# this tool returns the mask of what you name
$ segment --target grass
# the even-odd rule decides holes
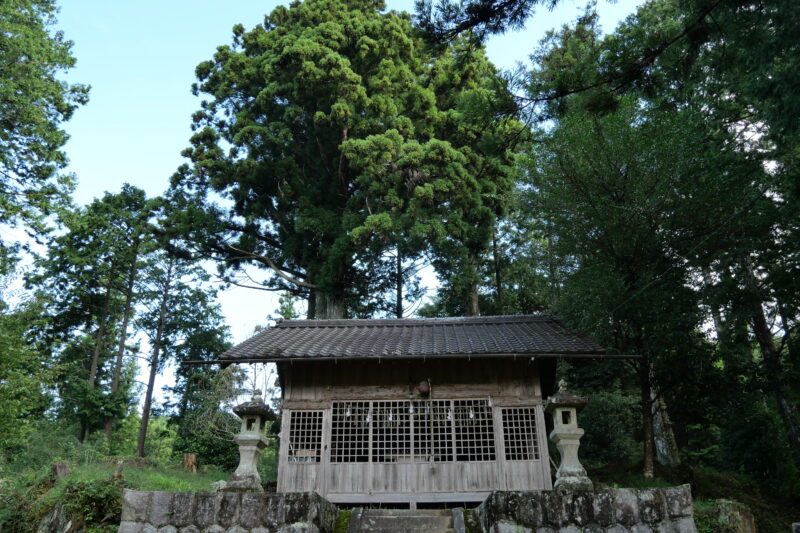
[[[121,509],[121,495],[124,488],[147,491],[194,492],[212,491],[211,482],[229,478],[229,474],[218,469],[210,468],[194,473],[183,470],[180,465],[168,465],[162,466],[138,462],[130,458],[126,459],[121,479],[113,479],[117,458],[110,458],[96,463],[74,466],[69,476],[54,478],[44,471],[26,473],[0,483],[0,522],[8,526],[10,531],[23,533],[35,531],[37,524],[59,504],[63,504],[71,517],[86,527],[87,532],[96,533],[115,531],[118,526]]]

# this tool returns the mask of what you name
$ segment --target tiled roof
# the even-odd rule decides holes
[[[317,320],[283,320],[222,354],[223,360],[273,361],[322,358],[413,358],[451,356],[522,355],[548,354],[553,355],[574,355],[601,354],[605,351],[597,344],[568,331],[557,321],[548,317],[536,315],[513,315],[505,316],[421,319]]]

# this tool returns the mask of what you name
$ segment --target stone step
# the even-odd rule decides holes
[[[422,510],[378,509],[354,510],[347,533],[359,533],[363,532],[378,533],[453,533],[453,519],[451,510]]]
[[[363,516],[409,516],[432,517],[451,517],[453,512],[449,509],[364,509]]]

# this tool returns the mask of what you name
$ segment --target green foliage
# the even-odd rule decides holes
[[[192,161],[174,176],[172,195],[184,205],[174,225],[180,237],[220,259],[222,271],[252,262],[274,271],[267,283],[309,297],[309,315],[318,318],[389,311],[382,294],[391,289],[396,264],[384,253],[392,249],[412,260],[433,242],[442,268],[452,273],[471,292],[477,282],[475,260],[488,242],[495,214],[502,211],[502,196],[510,187],[508,138],[519,136],[520,126],[509,121],[493,119],[492,110],[507,103],[507,90],[480,50],[461,43],[434,56],[415,35],[408,14],[383,11],[383,2],[312,1],[275,9],[263,24],[248,32],[237,26],[232,46],[220,47],[213,60],[198,65],[195,92],[210,95],[194,118],[192,147],[184,153]],[[226,211],[209,201],[211,191],[233,201]]]
[[[9,0],[0,5],[0,114],[0,133],[3,140],[0,147],[0,224],[26,223],[32,229],[40,231],[45,229],[44,216],[50,215],[56,206],[66,204],[74,184],[72,177],[60,176],[55,173],[66,165],[67,160],[62,148],[69,137],[59,126],[70,118],[77,106],[87,103],[88,87],[80,84],[69,84],[63,81],[61,74],[74,66],[75,60],[71,53],[72,42],[65,40],[61,31],[54,31],[55,17],[58,9],[54,0]],[[6,251],[5,243],[0,242],[0,252]]]
[[[122,491],[128,484],[123,480],[105,479],[107,480],[77,481],[68,481],[64,487],[64,510],[68,515],[80,517],[88,533],[102,533],[115,531],[119,524],[122,507]]]
[[[0,450],[9,449],[21,444],[34,428],[37,420],[41,417],[51,404],[52,400],[49,390],[53,383],[57,369],[47,365],[47,361],[35,349],[25,335],[32,321],[36,320],[41,310],[38,302],[28,302],[16,309],[8,309],[0,300],[0,381]]]

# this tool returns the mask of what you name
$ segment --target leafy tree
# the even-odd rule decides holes
[[[15,308],[11,308],[0,300],[0,382],[0,449],[9,450],[20,444],[25,436],[34,430],[36,422],[41,418],[52,403],[51,389],[57,369],[49,365],[45,357],[38,353],[33,345],[27,337],[27,333],[32,324],[40,321],[41,303],[34,300],[25,302]],[[0,290],[3,285],[0,277]]]
[[[254,262],[272,270],[269,284],[279,290],[291,290],[309,297],[309,317],[342,317],[351,310],[370,315],[374,308],[363,308],[365,294],[379,294],[387,277],[374,275],[378,258],[385,249],[398,249],[410,259],[424,240],[438,242],[440,256],[447,252],[467,279],[472,277],[474,252],[486,243],[501,192],[510,185],[504,165],[506,156],[497,129],[489,123],[476,124],[464,108],[472,101],[493,102],[497,93],[494,72],[479,50],[452,51],[433,58],[415,36],[408,15],[382,11],[384,3],[373,1],[348,2],[314,0],[273,11],[262,25],[246,33],[240,25],[234,28],[234,45],[220,47],[213,60],[198,65],[195,92],[211,95],[194,118],[192,148],[185,152],[193,166],[184,166],[173,179],[173,186],[181,189],[188,209],[177,224],[186,237],[231,268]],[[213,191],[232,201],[230,210],[211,203],[207,195]],[[470,253],[460,258],[459,242],[468,247]],[[393,264],[377,272],[394,273]]]
[[[29,286],[47,294],[47,311],[51,318],[46,329],[38,332],[42,349],[51,352],[65,373],[59,381],[62,414],[77,417],[81,424],[80,436],[83,441],[95,426],[103,423],[103,418],[114,418],[116,412],[125,409],[129,399],[117,395],[133,294],[130,289],[131,281],[136,275],[139,242],[149,215],[149,208],[143,191],[126,184],[118,194],[108,194],[85,207],[62,212],[61,220],[67,232],[51,238],[47,257],[37,260],[38,271],[29,276],[27,282]],[[105,363],[113,357],[116,350],[116,364],[110,369]]]
[[[230,346],[227,340],[227,328],[223,325],[218,304],[214,302],[216,292],[204,287],[210,277],[200,265],[162,250],[155,252],[151,262],[143,269],[139,290],[144,308],[136,317],[137,327],[147,335],[151,349],[149,360],[149,374],[142,412],[136,455],[140,457],[144,455],[156,375],[162,370],[168,361],[207,360],[218,355]],[[185,367],[178,371],[178,389],[183,388],[181,415],[186,413],[191,392],[188,388],[192,383]]]
[[[534,170],[532,196],[541,218],[555,229],[555,250],[568,264],[558,305],[564,314],[618,349],[634,348],[646,357],[660,390],[693,392],[676,396],[679,415],[730,431],[728,419],[742,407],[737,400],[758,390],[783,420],[788,444],[794,446],[797,423],[792,342],[796,335],[796,303],[785,274],[796,265],[796,205],[789,154],[793,141],[788,129],[769,129],[768,93],[757,103],[747,74],[730,64],[731,35],[743,36],[730,26],[703,26],[704,32],[688,34],[654,56],[638,74],[611,88],[604,82],[618,66],[652,48],[664,35],[673,35],[695,15],[685,4],[666,0],[645,5],[612,35],[600,40],[591,13],[574,27],[551,33],[537,56],[530,86],[532,100],[550,102],[540,110],[554,121],[529,164]],[[793,45],[772,34],[767,25],[786,5],[755,7],[756,16],[729,4],[713,14],[729,13],[728,25],[740,17],[770,42],[772,57],[766,64],[779,69],[780,59]],[[701,384],[687,379],[687,368],[729,387],[721,398],[708,398]],[[704,320],[715,323],[716,347],[710,350],[699,329]],[[698,407],[685,408],[687,397],[719,407],[708,414]],[[646,430],[650,395],[643,392],[642,401]],[[709,442],[710,446],[724,451],[726,443]],[[639,368],[644,388],[647,379]]]
[[[59,126],[70,118],[77,107],[87,102],[88,87],[80,84],[69,84],[57,78],[59,74],[74,66],[75,60],[71,53],[72,43],[64,39],[61,32],[53,30],[57,9],[55,0],[9,0],[0,5],[0,218],[0,224],[13,224],[23,222],[36,231],[44,230],[43,215],[51,214],[54,207],[65,203],[73,185],[72,177],[58,175],[57,171],[66,165],[66,157],[61,149],[69,137]]]

